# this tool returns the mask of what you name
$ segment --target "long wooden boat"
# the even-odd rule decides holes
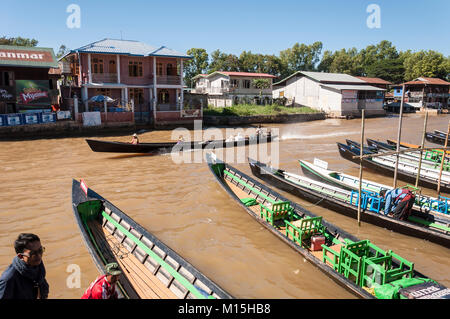
[[[359,195],[358,191],[351,190],[351,191],[315,180],[304,176],[298,175],[279,169],[273,169],[262,163],[249,159],[251,170],[254,175],[263,180],[278,188],[323,207],[334,210],[339,213],[356,219],[358,210],[358,201]],[[368,223],[410,236],[427,240],[444,246],[450,249],[450,227],[436,222],[433,215],[428,214],[418,211],[413,211],[411,217],[408,221],[402,221],[394,218],[389,215],[384,215],[384,200],[374,193],[364,191],[361,197],[361,220]]]
[[[408,261],[391,251],[387,252],[374,245],[368,240],[361,240],[339,228],[291,201],[247,175],[234,168],[228,164],[214,158],[211,154],[207,154],[208,166],[220,185],[240,207],[278,238],[287,244],[336,282],[357,296],[363,298],[413,298],[412,292],[423,285],[436,287],[437,291],[443,292],[429,297],[434,298],[450,298],[450,290],[430,279],[414,269],[414,264]]]
[[[219,148],[234,147],[252,144],[267,143],[275,139],[278,136],[264,135],[255,135],[238,141],[216,140],[212,141],[196,142],[176,142],[154,143],[145,143],[133,144],[124,142],[95,140],[91,139],[85,139],[92,151],[97,152],[131,153],[138,153],[167,152],[190,149],[191,150],[209,148],[207,149]]]
[[[101,274],[105,274],[105,264],[112,262],[117,262],[122,270],[118,286],[121,298],[138,299],[183,299],[187,298],[202,299],[213,299],[232,298],[232,296],[217,285],[174,251],[145,229],[118,208],[91,189],[87,189],[87,193],[84,192],[79,181],[73,180],[72,189],[72,206],[76,221],[79,227],[84,241],[95,265]]]
[[[427,132],[425,134],[425,139],[430,142],[433,143],[441,145],[445,145],[445,139],[446,139],[445,135],[439,133]]]
[[[437,160],[435,156],[430,158],[429,153],[430,152],[426,152],[422,160],[421,164],[421,168],[427,168],[431,170],[435,170],[439,174],[441,162]],[[399,162],[406,163],[418,167],[419,163],[419,156],[408,153],[400,153],[398,159],[399,157]],[[373,153],[374,154],[381,154],[388,151],[384,149],[379,149],[374,146],[369,145],[368,147],[364,146],[363,151],[364,149],[365,154]],[[450,179],[450,167],[447,162],[443,165],[443,170],[442,174],[447,175]],[[359,148],[360,147],[360,143],[347,139],[346,140],[347,145],[352,146]],[[381,158],[386,159],[396,159],[396,155],[391,155],[382,156],[377,158],[377,159]]]
[[[423,151],[422,158],[423,159],[437,163],[440,165],[442,158],[442,154],[443,154],[442,150],[435,149],[431,150]],[[375,140],[367,138],[367,142],[369,146],[377,148],[379,150],[392,151],[396,151],[396,146],[390,144]],[[420,159],[420,153],[416,151],[417,152],[413,152],[403,153],[415,158]],[[444,159],[444,163],[448,164],[450,161],[450,159],[447,155]],[[400,148],[405,149],[404,146]]]
[[[437,228],[443,230],[442,226],[450,225],[450,199],[442,196],[437,198],[425,195],[415,192],[415,202],[413,206],[413,212],[417,215],[421,215],[421,219],[415,221],[428,227],[433,228]],[[316,165],[304,160],[299,160],[302,171],[304,175],[313,179],[333,185],[350,191],[359,192],[359,178],[354,176],[333,170],[328,170],[328,163],[321,160]],[[362,190],[368,193],[374,194],[378,196],[381,190],[392,190],[391,186],[386,185],[364,179],[361,182]]]
[[[416,144],[412,144],[403,142],[400,142],[400,146],[408,148],[421,148],[421,146]],[[387,139],[387,143],[391,145],[397,145],[397,141],[395,140]],[[450,150],[445,150],[446,156],[449,156],[450,152]],[[437,151],[444,151],[441,149],[437,149]]]
[[[395,168],[395,158],[382,158],[374,157],[372,158],[362,158],[362,164],[363,166],[388,176],[393,176]],[[439,177],[439,173],[438,171],[425,168],[421,168],[419,180],[419,185],[436,190]],[[399,161],[397,174],[398,178],[409,183],[415,183],[418,169],[418,166],[400,162]],[[342,157],[359,165],[360,163],[359,158],[353,158],[353,156],[360,156],[360,149],[354,146],[349,146],[341,143],[337,143],[339,152]],[[448,193],[450,192],[450,181],[447,180],[445,175],[443,173],[441,180],[441,191]]]

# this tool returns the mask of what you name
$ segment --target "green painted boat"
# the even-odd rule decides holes
[[[83,239],[95,265],[101,274],[105,274],[105,265],[111,262],[117,262],[122,270],[118,285],[119,298],[128,299],[229,299],[233,297],[221,288],[178,254],[141,226],[114,205],[81,182],[73,180],[72,187],[72,208]]]
[[[279,239],[283,241],[333,280],[357,296],[363,298],[396,299],[419,298],[450,298],[450,290],[415,270],[414,263],[408,261],[390,250],[384,251],[368,240],[361,240],[350,234],[284,197],[278,193],[228,164],[219,160],[212,154],[206,154],[209,168],[221,186],[240,207]]]

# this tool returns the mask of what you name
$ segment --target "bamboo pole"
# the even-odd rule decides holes
[[[396,151],[399,152],[400,148],[401,130],[404,101],[405,91],[405,86],[403,83],[402,90],[402,96],[400,108],[399,121],[398,131],[397,140],[397,144]],[[393,189],[397,188],[397,177],[399,158],[399,153],[397,153],[396,166],[395,164],[394,178]]]
[[[365,115],[365,111],[366,110],[362,109],[362,113],[361,132],[361,138],[360,157],[360,162],[359,181],[359,189],[358,208],[358,217],[357,215],[358,226],[362,225],[361,224],[360,220],[362,196],[362,159],[363,153],[364,137]]]
[[[440,188],[442,172],[445,158],[445,153],[444,151],[441,161],[440,172],[438,182],[437,193],[439,198],[440,192]],[[450,131],[450,121],[449,121],[446,138],[445,142],[444,149],[447,148],[448,143],[448,139]]]
[[[418,186],[420,174],[422,161],[423,151],[425,139],[426,131],[428,116],[428,112],[426,112],[425,117],[423,134],[422,139],[420,155],[419,160],[417,176],[416,177],[415,188],[419,187]]]

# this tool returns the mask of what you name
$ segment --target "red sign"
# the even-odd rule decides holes
[[[20,99],[20,103],[27,104],[36,100],[43,98],[47,99],[48,97],[48,92],[37,89],[31,88],[32,89],[28,89],[26,92],[20,93],[19,97]]]
[[[86,195],[87,197],[88,188],[86,184],[83,179],[81,179],[80,184],[80,186]]]
[[[48,51],[39,51],[27,50],[5,49],[0,49],[0,60],[22,61],[45,62],[54,62],[52,54]]]

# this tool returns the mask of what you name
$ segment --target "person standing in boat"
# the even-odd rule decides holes
[[[114,262],[106,265],[105,270],[106,274],[98,277],[96,280],[92,282],[83,295],[81,299],[118,299],[118,294],[116,290],[116,285],[122,272],[118,264]]]
[[[41,244],[40,239],[37,235],[29,233],[21,233],[15,241],[14,246],[17,255],[14,258],[11,265],[4,271],[0,278],[0,299],[48,299],[49,285],[45,278],[46,272],[42,259],[45,249]]]
[[[137,135],[138,134],[134,133],[132,139],[130,143],[133,144],[139,144],[139,140]]]
[[[385,199],[385,203],[384,214],[387,215],[392,212],[394,218],[406,221],[410,215],[412,208],[414,204],[415,198],[414,194],[410,190],[403,188],[397,188],[389,191],[383,190],[380,191],[380,196]]]

